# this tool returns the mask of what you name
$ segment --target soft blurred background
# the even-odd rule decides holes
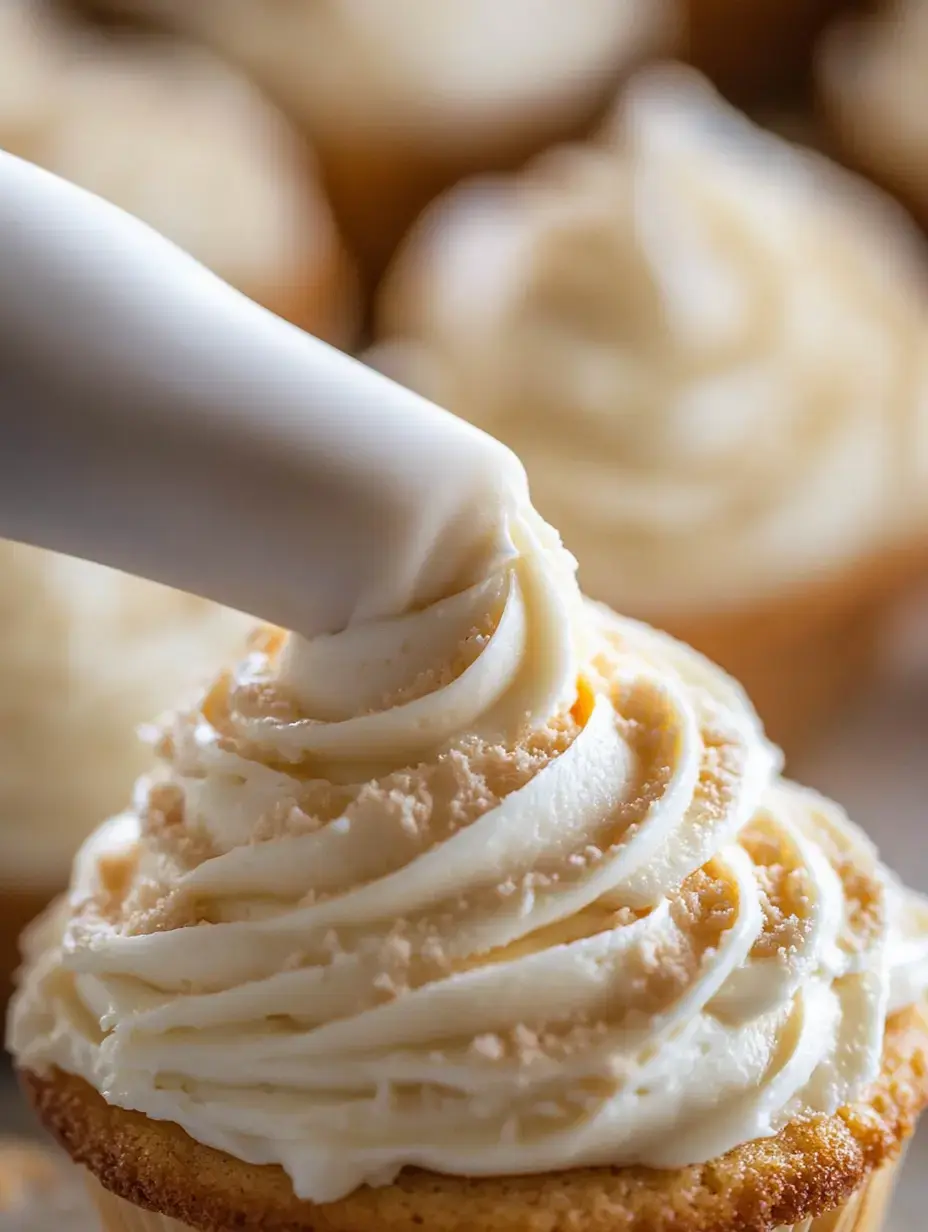
[[[928,0],[449,0],[0,0],[0,144],[134,211],[265,306],[419,389],[512,444],[527,463],[537,504],[563,532],[590,593],[693,642],[744,680],[796,776],[839,799],[911,884],[928,892],[923,817],[928,786],[928,206]],[[0,542],[0,999],[22,924],[65,884],[72,852],[90,827],[124,802],[148,755],[133,731],[241,646],[247,620],[209,604],[92,566]],[[928,1132],[922,1134],[897,1199],[892,1232],[923,1229]],[[29,1215],[0,1184],[0,1228],[79,1227],[77,1214]],[[0,1132],[34,1133],[7,1072],[0,1068]]]

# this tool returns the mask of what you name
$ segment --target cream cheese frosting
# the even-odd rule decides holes
[[[0,540],[0,864],[0,884],[51,892],[65,886],[74,851],[102,817],[122,805],[137,775],[151,764],[151,752],[136,737],[136,726],[157,715],[186,691],[195,691],[227,658],[242,652],[252,620],[198,599],[105,568]]]
[[[206,52],[163,40],[145,40],[128,34],[110,39],[55,15],[53,9],[31,0],[6,0],[0,8],[0,146],[94,192],[143,219],[230,282],[259,296],[289,285],[318,263],[338,238],[329,207],[312,172],[311,155],[287,123],[249,82]]]
[[[924,528],[928,449],[925,264],[920,243],[891,204],[816,155],[788,146],[727,107],[697,75],[681,68],[645,70],[631,84],[599,143],[558,150],[519,175],[460,186],[425,216],[387,281],[373,363],[498,436],[518,452],[528,470],[536,503],[578,553],[584,590],[647,618],[747,604],[873,555]]]
[[[858,162],[898,189],[919,209],[928,210],[928,8],[919,0],[892,0],[873,16],[839,21],[823,38],[819,59],[819,79],[825,106],[838,128],[841,138]]]
[[[471,588],[407,615],[370,621],[310,642],[268,627],[256,635],[249,655],[161,728],[159,771],[139,782],[132,807],[97,830],[78,855],[70,893],[28,936],[26,973],[11,1015],[10,1046],[23,1068],[57,1067],[86,1078],[112,1103],[180,1124],[196,1139],[252,1163],[283,1165],[299,1197],[329,1202],[364,1184],[388,1184],[406,1164],[466,1176],[538,1172],[580,1165],[680,1165],[708,1158],[811,1112],[833,1112],[877,1076],[887,1010],[922,995],[928,974],[928,906],[896,886],[867,842],[835,805],[778,778],[779,758],[738,686],[700,656],[659,633],[583,600],[556,533],[523,507],[509,523],[514,552]]]
[[[442,0],[300,0],[284,6],[253,0],[230,0],[219,9],[178,0],[146,0],[140,7],[157,13],[241,64],[313,132],[350,129],[378,132],[384,141],[466,146],[471,140],[497,141],[526,124],[584,115],[628,64],[648,50],[667,43],[678,21],[676,0],[586,0],[566,6],[558,0]]]

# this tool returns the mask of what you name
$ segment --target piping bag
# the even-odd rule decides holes
[[[509,510],[528,499],[526,476],[516,456],[492,438],[254,304],[142,223],[108,203],[12,155],[0,154],[0,536],[90,560],[212,599],[310,637],[416,609],[468,587],[516,552],[508,533]]]

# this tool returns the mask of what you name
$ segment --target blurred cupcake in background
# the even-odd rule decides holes
[[[204,51],[158,37],[96,31],[41,0],[5,0],[0,7],[0,147],[54,171],[139,216],[243,292],[280,315],[338,345],[351,346],[358,322],[357,277],[342,243],[305,143],[248,81]]]
[[[244,647],[251,620],[205,601],[88,563],[0,540],[0,835],[0,1003],[8,992],[6,981],[17,961],[16,934],[67,881],[72,855],[92,827],[127,804],[135,778],[146,769],[150,757],[136,736],[136,726],[157,717],[180,691],[193,690],[229,656]]]
[[[296,0],[284,5],[268,0],[228,0],[220,5],[177,0],[92,0],[92,6],[157,16],[176,29],[194,35],[244,68],[310,135],[318,152],[331,196],[351,244],[374,276],[380,271],[408,225],[435,194],[464,175],[481,170],[510,168],[552,142],[583,132],[595,120],[624,72],[643,57],[670,48],[678,33],[676,0],[429,0]]]
[[[673,67],[642,72],[632,83],[599,143],[556,150],[517,176],[472,182],[435,204],[410,238],[385,283],[371,362],[508,442],[527,464],[535,502],[577,556],[586,593],[669,630],[718,660],[747,686],[774,738],[793,749],[817,729],[871,666],[885,604],[919,571],[928,532],[928,302],[921,242],[892,203],[816,155],[788,146],[732,111],[694,71]]]
[[[874,15],[846,20],[835,25],[822,40],[818,65],[822,107],[840,151],[846,160],[895,193],[908,206],[924,226],[928,227],[928,4],[923,0],[893,0]]]

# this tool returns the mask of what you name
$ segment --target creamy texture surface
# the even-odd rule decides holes
[[[65,886],[73,853],[100,819],[123,804],[134,780],[152,761],[151,751],[137,738],[136,726],[151,719],[190,690],[193,694],[224,660],[242,651],[253,621],[204,601],[105,568],[0,540],[0,883],[49,891]]]
[[[928,907],[896,886],[838,807],[777,778],[779,759],[738,687],[703,658],[652,630],[581,600],[570,559],[551,530],[523,505],[509,521],[514,553],[469,589],[405,616],[368,622],[310,642],[266,628],[245,660],[162,728],[159,773],[139,783],[132,808],[104,825],[80,851],[70,894],[28,937],[28,970],[12,1012],[10,1044],[21,1067],[58,1066],[87,1078],[110,1102],[178,1123],[197,1139],[253,1163],[282,1163],[300,1197],[332,1201],[363,1183],[387,1184],[405,1164],[470,1176],[637,1162],[669,1167],[712,1157],[804,1113],[834,1111],[877,1076],[887,1009],[922,995],[928,971]]]
[[[469,140],[498,141],[518,126],[583,114],[603,96],[622,69],[642,54],[671,42],[679,17],[675,0],[586,0],[566,7],[558,0],[445,0],[440,6],[429,0],[298,0],[285,6],[261,0],[230,0],[221,7],[188,4],[183,0],[147,0],[142,7],[166,16],[176,27],[195,34],[248,69],[315,132],[349,128],[379,133],[381,139],[466,146]]]
[[[243,78],[206,53],[164,41],[122,36],[107,39],[32,0],[5,0],[0,9],[0,147],[40,165],[136,214],[225,278],[259,298],[287,286],[318,261],[336,239],[334,221],[311,171],[310,155],[282,117]]]
[[[838,22],[823,38],[819,59],[819,79],[825,104],[849,150],[862,164],[901,191],[920,209],[928,209],[928,10],[922,0],[892,0],[873,17]]]
[[[581,584],[593,596],[648,618],[751,602],[874,553],[923,529],[928,511],[928,365],[924,343],[927,299],[922,249],[892,205],[823,160],[784,144],[727,108],[700,78],[680,68],[639,74],[598,144],[556,151],[520,175],[458,187],[424,218],[387,282],[372,362],[506,441],[525,462],[537,507],[559,528],[581,561]]]

